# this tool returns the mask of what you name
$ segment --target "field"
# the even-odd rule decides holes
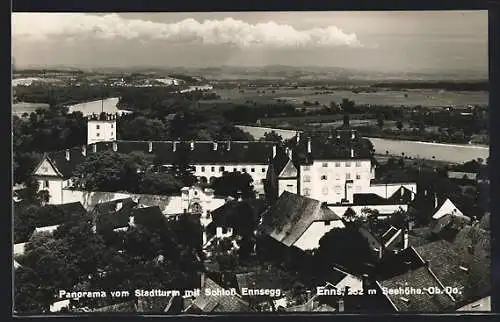
[[[303,105],[304,101],[315,103],[316,101],[321,105],[329,105],[332,101],[338,103],[344,98],[352,100],[359,104],[402,106],[419,106],[435,107],[451,105],[464,106],[468,104],[475,105],[487,105],[489,97],[488,92],[453,92],[434,90],[414,90],[396,91],[380,89],[376,92],[365,93],[365,92],[356,93],[346,90],[316,90],[312,87],[296,88],[255,88],[233,89],[216,89],[215,92],[222,97],[220,101],[243,102],[250,100],[260,102],[272,102],[280,99],[292,104]]]
[[[20,103],[16,103],[12,104],[12,114],[15,115],[21,116],[22,114],[27,113],[29,114],[36,111],[36,109],[40,108],[45,109],[49,107],[49,105],[47,104],[40,103],[36,103],[18,102]]]

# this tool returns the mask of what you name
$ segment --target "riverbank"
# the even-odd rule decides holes
[[[367,137],[372,143],[376,153],[382,155],[387,154],[397,156],[406,156],[418,159],[436,160],[454,163],[461,163],[480,158],[486,160],[489,156],[489,147],[480,145],[467,145],[439,143],[417,141],[401,140],[379,138]],[[271,128],[247,126],[236,126],[240,129],[250,134],[256,139],[262,138],[266,132],[274,131],[285,139],[289,139],[296,135],[296,131]]]

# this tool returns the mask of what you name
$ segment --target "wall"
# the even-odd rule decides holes
[[[336,203],[341,201],[345,197],[345,186],[346,180],[353,180],[353,185],[354,193],[361,192],[365,192],[370,185],[370,181],[372,176],[371,160],[362,160],[348,159],[346,160],[324,161],[316,161],[310,166],[301,165],[300,180],[301,194],[306,196],[308,188],[310,192],[309,197],[329,203]]]
[[[362,215],[362,208],[368,208],[373,210],[377,210],[381,214],[391,214],[400,209],[404,211],[408,211],[408,205],[404,204],[400,204],[398,205],[364,205],[360,206],[352,205],[329,205],[328,208],[332,210],[336,214],[340,217],[344,215],[347,209],[350,208],[358,215]]]
[[[279,187],[278,192],[278,196],[279,196],[285,191],[287,191],[291,193],[297,194],[297,179],[278,179],[278,185]]]
[[[366,187],[365,188],[362,192],[363,193],[370,193],[378,195],[384,198],[388,198],[392,196],[400,187],[404,187],[409,190],[415,193],[417,192],[417,187],[416,183],[395,183],[391,184],[373,184]]]
[[[39,176],[37,177],[39,185],[38,191],[46,190],[49,194],[49,204],[59,204],[63,203],[63,194],[62,190],[65,185],[65,181],[61,178],[47,177]],[[44,188],[44,183],[46,180],[48,183],[48,188]]]
[[[344,228],[345,226],[341,220],[332,220],[329,225],[326,225],[324,221],[317,221],[313,222],[294,244],[294,246],[302,250],[314,249],[319,247],[319,240],[328,232],[334,228]]]
[[[87,144],[92,144],[97,142],[106,141],[116,141],[116,120],[108,120],[102,121],[92,120],[88,121],[87,128]],[[99,126],[99,129],[96,127]]]

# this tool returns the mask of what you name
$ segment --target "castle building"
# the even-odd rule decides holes
[[[373,193],[374,188],[370,183],[374,176],[374,166],[371,160],[371,151],[365,146],[355,130],[349,127],[348,119],[343,120],[345,125],[331,133],[329,142],[325,144],[313,138],[302,138],[297,134],[293,143],[288,146],[276,142],[260,141],[227,141],[223,142],[201,141],[116,141],[116,116],[103,114],[88,118],[88,139],[86,145],[56,152],[46,153],[34,173],[40,184],[39,190],[48,190],[51,204],[64,203],[62,191],[70,187],[72,173],[76,168],[88,155],[104,151],[113,151],[122,153],[141,152],[154,155],[157,164],[169,167],[184,154],[186,159],[194,168],[194,175],[203,183],[211,182],[226,172],[237,172],[247,173],[252,177],[255,190],[259,193],[265,193],[271,200],[275,200],[285,191],[315,199],[331,204],[352,203],[354,193]],[[407,188],[415,192],[417,187],[411,183]]]

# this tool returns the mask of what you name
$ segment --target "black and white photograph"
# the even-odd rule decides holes
[[[13,315],[34,316],[122,313],[146,315],[279,314],[311,313],[336,314],[490,312],[492,288],[490,230],[488,31],[488,11],[250,11],[246,12],[12,13],[12,145]]]

